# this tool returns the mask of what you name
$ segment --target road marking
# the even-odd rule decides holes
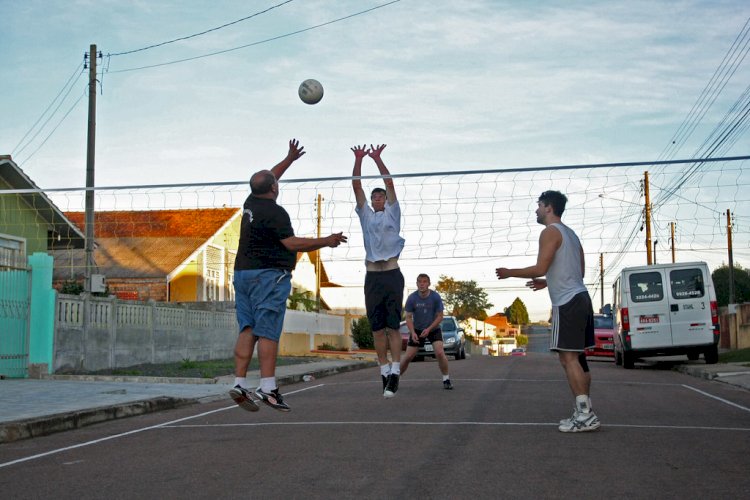
[[[409,426],[454,426],[458,425],[471,426],[525,427],[540,427],[559,426],[559,422],[555,423],[539,422],[487,422],[453,421],[436,422],[390,421],[311,421],[307,422],[258,422],[227,424],[209,424],[163,425],[164,428],[210,428],[235,427],[294,426],[352,426],[356,425],[365,426],[381,426],[386,425]],[[632,424],[614,424],[608,423],[602,425],[602,428],[628,428],[651,429],[684,430],[712,430],[727,431],[750,432],[750,428],[732,427],[650,425]]]
[[[235,403],[229,406],[213,410],[167,422],[125,432],[69,446],[52,450],[42,453],[18,459],[0,464],[1,468],[29,461],[59,453],[123,437],[163,427],[169,427],[174,424],[227,410],[239,408]],[[284,394],[286,396],[323,386],[324,384],[317,385],[304,388]]]
[[[716,400],[745,411],[750,412],[750,408],[745,407],[730,401],[711,394],[688,385],[682,384],[684,387]]]

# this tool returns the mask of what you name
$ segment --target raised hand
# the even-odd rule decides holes
[[[386,144],[378,145],[379,146],[374,146],[371,144],[369,149],[367,153],[369,156],[375,160],[380,159],[381,152],[386,148]]]
[[[287,159],[291,161],[295,161],[305,154],[304,147],[299,145],[299,141],[295,139],[289,140],[289,150],[287,155]]]
[[[364,157],[365,156],[367,156],[368,152],[365,145],[360,146],[358,145],[351,148],[350,148],[353,152],[355,156],[355,158],[360,159]]]

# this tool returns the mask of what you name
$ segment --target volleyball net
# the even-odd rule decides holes
[[[750,260],[750,156],[705,159],[587,165],[569,165],[392,175],[402,213],[402,235],[407,242],[399,260],[408,286],[413,288],[417,273],[427,272],[435,285],[441,274],[459,280],[473,280],[488,293],[496,309],[503,310],[517,295],[527,302],[523,280],[496,280],[495,267],[522,267],[535,263],[540,229],[534,213],[539,195],[547,189],[562,191],[569,199],[562,221],[578,233],[586,255],[586,283],[593,297],[598,297],[603,282],[605,293],[623,266],[646,265],[645,172],[649,173],[651,244],[656,262],[672,262],[672,248],[677,262],[700,260],[708,262],[712,270],[728,260],[727,210],[730,214],[734,261],[742,265]],[[98,187],[94,191],[94,235],[100,260],[107,240],[127,246],[145,262],[159,259],[166,246],[174,250],[182,244],[187,258],[203,247],[201,265],[218,273],[230,273],[238,240],[239,212],[250,190],[246,180],[236,182]],[[22,244],[28,250],[67,249],[65,255],[55,260],[56,275],[77,278],[85,274],[81,236],[85,234],[86,189],[39,189],[35,187],[28,189],[0,189],[0,262]],[[322,249],[319,254],[329,281],[356,298],[361,298],[365,253],[350,177],[330,178],[282,179],[278,203],[288,211],[297,236],[315,236],[344,231],[350,242],[335,249]],[[362,176],[365,192],[384,185],[380,176]],[[59,229],[69,223],[77,230],[66,233]],[[528,312],[542,314],[547,305]]]

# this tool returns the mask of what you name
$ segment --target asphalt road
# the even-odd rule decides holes
[[[435,360],[412,364],[394,400],[383,400],[377,369],[360,370],[282,388],[293,411],[285,414],[264,407],[255,414],[239,409],[227,400],[109,422],[59,434],[0,445],[0,490],[5,498],[339,498],[750,498],[750,392],[736,387],[699,379],[654,365],[625,370],[608,361],[592,361],[594,408],[603,422],[600,431],[566,435],[557,431],[557,422],[572,412],[572,399],[555,355],[531,352],[527,357],[476,357],[449,362],[455,391],[443,391]]]

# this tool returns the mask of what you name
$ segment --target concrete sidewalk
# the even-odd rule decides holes
[[[225,399],[228,403],[232,403],[227,393],[234,383],[234,375],[211,379],[197,379],[193,378],[171,379],[156,377],[90,376],[53,376],[43,379],[14,379],[0,380],[0,443],[4,443],[82,427],[104,421],[173,408],[184,405]],[[371,359],[322,359],[315,362],[278,366],[276,373],[277,382],[281,386],[353,370],[377,366],[377,362]],[[248,378],[253,386],[259,385],[259,374],[256,370],[248,373]]]

